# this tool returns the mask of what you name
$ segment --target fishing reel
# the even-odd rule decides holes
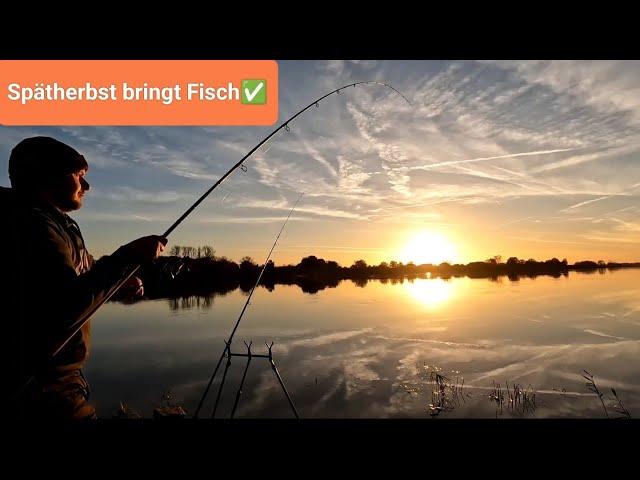
[[[171,258],[164,260],[162,265],[160,266],[160,270],[163,276],[168,279],[173,280],[177,278],[182,274],[187,273],[190,269],[183,260],[177,257],[171,257]]]

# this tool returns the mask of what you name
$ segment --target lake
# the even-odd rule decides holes
[[[305,293],[297,286],[276,285],[273,291],[257,288],[231,345],[233,353],[247,353],[243,341],[253,341],[252,353],[266,355],[265,341],[274,342],[272,355],[301,418],[541,418],[599,418],[623,416],[622,406],[634,417],[640,409],[640,270],[630,269],[589,273],[570,272],[568,276],[510,279],[430,278],[399,282],[372,280],[360,286],[349,280],[314,294]],[[129,305],[110,301],[92,318],[92,354],[85,371],[92,388],[92,400],[101,418],[111,418],[121,401],[145,417],[150,417],[166,392],[192,416],[248,295],[238,289],[225,295],[141,301]],[[236,414],[238,418],[293,418],[293,413],[267,359],[255,358],[251,361]],[[215,417],[229,417],[247,359],[234,356]],[[209,418],[212,410],[224,362],[199,416]],[[589,371],[602,399],[587,384],[583,370]]]

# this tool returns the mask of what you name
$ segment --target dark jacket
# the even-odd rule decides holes
[[[5,243],[4,253],[10,252],[5,276],[10,275],[14,281],[3,292],[3,304],[7,305],[10,313],[8,320],[11,325],[13,371],[18,379],[35,374],[42,379],[53,378],[82,367],[89,353],[90,337],[89,321],[55,357],[51,358],[54,347],[71,333],[71,327],[98,303],[123,276],[128,268],[128,261],[121,250],[96,262],[87,251],[78,225],[69,216],[47,203],[22,198],[10,189],[1,187],[0,202],[2,206],[2,213],[10,227],[1,242]]]

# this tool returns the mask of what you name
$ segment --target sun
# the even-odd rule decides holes
[[[403,246],[400,252],[400,260],[404,263],[412,262],[417,265],[428,263],[436,265],[444,262],[455,263],[457,260],[457,254],[455,246],[446,236],[439,232],[429,231],[421,231],[411,237],[409,241]]]

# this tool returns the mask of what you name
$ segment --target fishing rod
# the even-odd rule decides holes
[[[302,197],[303,193],[300,194],[285,220],[266,258],[263,266],[259,274],[257,279],[252,288],[228,339],[225,342],[225,347],[223,351],[206,388],[200,400],[193,418],[198,418],[198,415],[224,357],[229,353],[228,358],[227,367],[218,392],[214,409],[212,414],[212,418],[215,414],[228,368],[231,361],[230,346],[241,320],[250,302],[252,295],[259,284],[271,256],[284,229],[288,221],[296,207]]]
[[[245,345],[247,348],[247,361],[241,380],[240,384],[237,391],[235,399],[230,418],[233,418],[235,414],[239,401],[248,370],[252,359],[252,354],[251,350],[252,340],[248,345],[245,340]]]
[[[397,93],[406,101],[410,104],[409,100],[405,96],[392,86],[386,83],[375,81],[362,81],[346,85],[336,89],[326,94],[312,102],[285,121],[255,146],[243,157],[235,164],[192,205],[163,233],[162,237],[167,238],[191,213],[196,208],[207,198],[212,191],[216,188],[232,173],[238,168],[243,166],[244,161],[282,129],[290,130],[288,124],[307,110],[314,106],[318,108],[321,101],[333,94],[340,94],[342,90],[359,85],[370,84],[377,84],[391,89]],[[125,275],[121,281],[116,284],[100,302],[96,304],[93,308],[70,327],[71,334],[67,336],[65,340],[57,344],[51,356],[52,357],[56,356],[97,310],[117,292],[126,282],[140,267],[140,265],[134,265]]]
[[[289,123],[313,106],[318,108],[321,101],[334,94],[340,94],[343,90],[360,85],[371,84],[383,86],[394,91],[410,104],[409,100],[395,88],[387,83],[376,81],[361,81],[342,86],[318,98],[286,120],[255,146],[235,164],[178,218],[164,233],[162,237],[167,238],[207,196],[231,174],[238,168],[242,166],[244,172],[247,168],[243,165],[244,161],[282,129],[290,130]],[[108,301],[140,268],[140,264],[131,266],[121,279],[95,305],[68,328],[68,332],[62,340],[55,343],[51,353],[47,358],[51,359],[59,353],[102,305]],[[17,397],[22,393],[35,377],[33,374],[18,390]]]

